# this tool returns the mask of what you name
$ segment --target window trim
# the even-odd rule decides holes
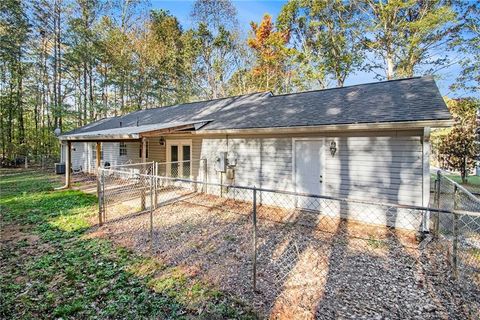
[[[166,151],[167,171],[166,173],[168,176],[171,171],[171,146],[178,146],[178,158],[182,160],[178,160],[183,162],[183,146],[187,144],[190,148],[190,178],[192,177],[193,173],[193,167],[192,163],[193,159],[192,157],[193,153],[193,148],[192,139],[184,139],[174,140],[168,139],[166,142]],[[178,171],[179,172],[183,172],[183,163],[179,162]]]
[[[119,156],[127,156],[128,154],[128,150],[126,142],[121,141],[120,143],[119,141]]]

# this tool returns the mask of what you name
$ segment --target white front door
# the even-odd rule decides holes
[[[191,176],[191,152],[192,154],[191,140],[167,140],[167,176],[186,178],[189,179]]]
[[[323,140],[301,140],[294,140],[295,162],[294,174],[295,182],[295,190],[299,193],[305,193],[317,195],[323,195],[323,173],[324,151]],[[309,197],[298,197],[297,207],[320,210],[320,200]]]

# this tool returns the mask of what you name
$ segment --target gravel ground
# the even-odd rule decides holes
[[[419,250],[413,234],[390,229],[321,216],[311,213],[262,206],[258,211],[257,248],[257,292],[252,291],[253,246],[252,237],[251,204],[219,198],[215,196],[171,190],[162,192],[160,201],[165,203],[153,212],[153,254],[167,264],[186,268],[197,277],[212,283],[253,306],[261,315],[274,319],[399,319],[457,319],[478,318],[479,302],[477,289],[460,294],[460,290],[448,276],[449,272],[443,256],[437,254],[442,250]],[[145,253],[150,253],[149,231],[150,213],[131,214],[133,208],[138,207],[139,199],[125,198],[123,203],[107,208],[108,221],[104,226],[94,231],[94,236],[106,237],[120,244]]]

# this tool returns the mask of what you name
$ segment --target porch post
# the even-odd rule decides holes
[[[105,194],[101,194],[102,182],[102,176],[100,176],[100,172],[99,170],[101,162],[101,144],[97,140],[96,145],[96,165],[97,185],[97,196],[99,200],[99,224],[102,225],[102,210],[103,204],[101,202],[105,200],[100,198],[105,196],[103,195]]]
[[[148,138],[144,137],[142,139],[142,155],[141,153],[142,159],[142,163],[146,163],[147,151],[146,146],[147,142],[147,139]]]
[[[66,188],[70,188],[71,186],[71,146],[71,141],[67,141],[67,146],[66,161],[66,165],[65,178],[66,176],[65,186]]]
[[[101,162],[101,142],[96,142],[96,170],[98,174],[98,168],[100,168]]]

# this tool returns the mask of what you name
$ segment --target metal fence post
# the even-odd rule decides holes
[[[158,174],[158,162],[154,162],[154,177],[155,175],[154,182],[154,209],[158,208],[157,207],[158,199],[158,178],[157,180]]]
[[[253,271],[252,269],[253,277],[253,290],[256,291],[257,289],[257,285],[256,281],[257,273],[256,271],[257,267],[257,210],[256,205],[257,199],[257,191],[255,185],[253,188],[253,209],[252,213],[253,231]]]
[[[441,172],[439,169],[437,172],[437,178],[435,181],[435,202],[438,210],[434,220],[433,231],[435,237],[437,237],[439,232],[440,220],[440,202],[441,182]]]
[[[146,184],[147,180],[144,176],[144,174],[141,174],[140,178],[141,184],[141,188],[140,207],[140,211],[144,211],[146,208],[146,191],[145,189],[147,188]]]
[[[205,193],[207,193],[207,187],[208,189],[207,180],[208,175],[207,166],[207,159],[203,159],[202,161],[203,179],[204,184],[203,185],[202,191]]]
[[[102,170],[101,182],[101,186],[102,202],[103,208],[102,206],[102,211],[103,215],[102,220],[104,222],[106,222],[106,215],[107,215],[106,211],[107,205],[106,206],[105,188],[105,172],[106,171]]]
[[[452,264],[455,278],[457,278],[458,274],[458,232],[459,234],[458,225],[458,215],[457,211],[458,207],[457,199],[458,195],[458,188],[456,184],[454,185],[453,206],[453,233],[452,254]]]
[[[154,187],[153,189],[154,178],[152,175],[150,178],[150,251],[152,255],[153,253],[153,212],[154,208],[153,205],[154,197],[153,193]]]

